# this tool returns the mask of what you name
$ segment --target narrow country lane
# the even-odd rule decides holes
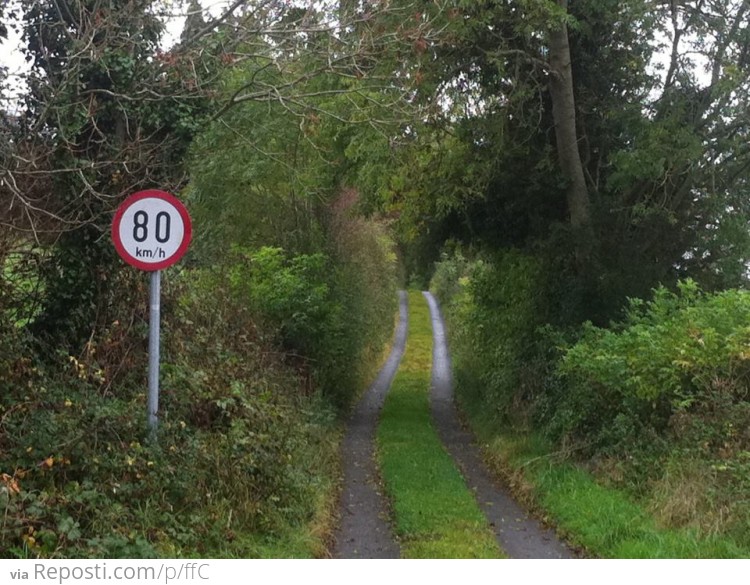
[[[398,544],[392,533],[387,517],[387,502],[380,488],[375,457],[375,438],[378,416],[404,353],[408,324],[408,298],[406,292],[399,291],[399,318],[392,349],[378,376],[357,405],[352,414],[342,446],[343,487],[340,507],[342,516],[340,526],[335,538],[334,557],[354,559],[377,559],[398,558],[400,553]]]
[[[433,334],[433,359],[430,403],[433,419],[439,435],[449,452],[460,468],[468,485],[474,492],[481,509],[489,521],[499,545],[512,558],[574,558],[574,554],[556,535],[552,530],[546,529],[530,516],[502,489],[498,488],[484,467],[478,448],[473,441],[472,435],[461,427],[454,404],[451,369],[444,324],[437,301],[430,292],[424,292],[430,311]]]

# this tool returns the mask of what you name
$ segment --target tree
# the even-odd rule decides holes
[[[199,36],[206,26],[206,23],[202,14],[202,6],[198,0],[190,0],[188,7],[184,26],[180,36],[181,42],[186,43],[191,41],[194,37]]]
[[[392,114],[413,116],[406,80],[390,77],[393,69],[377,67],[379,57],[433,34],[429,18],[408,18],[421,3],[362,5],[343,19],[334,17],[336,5],[296,6],[279,0],[235,1],[219,16],[206,20],[194,2],[180,45],[166,53],[157,49],[161,26],[158,16],[159,2],[149,0],[101,2],[94,0],[23,0],[26,49],[32,67],[24,117],[18,127],[3,168],[7,180],[0,187],[15,213],[0,219],[16,234],[22,234],[46,252],[43,309],[37,318],[36,331],[70,332],[74,345],[88,338],[95,321],[106,317],[106,299],[113,281],[104,279],[115,259],[106,239],[112,210],[130,192],[154,186],[177,192],[188,180],[182,161],[194,134],[209,117],[217,121],[242,103],[275,104],[302,125],[319,116],[337,115],[335,107],[327,111],[324,99],[347,95],[361,105],[358,124],[379,124],[364,113],[373,95],[379,105],[390,100]],[[224,80],[232,77],[233,93],[221,91]],[[312,81],[319,78],[339,79],[316,85]]]
[[[549,41],[549,64],[550,68],[549,91],[552,104],[558,158],[562,172],[568,182],[566,193],[571,226],[576,230],[590,229],[589,196],[579,150],[579,139],[577,129],[577,113],[575,101],[572,67],[572,59],[568,37],[567,16],[568,0],[556,0],[557,5],[565,15],[560,21],[552,23],[548,33]]]
[[[108,318],[111,288],[117,281],[110,273],[115,261],[107,235],[112,211],[125,195],[155,185],[174,191],[186,180],[178,162],[187,145],[183,137],[196,96],[182,90],[155,51],[161,28],[150,1],[116,1],[105,4],[86,0],[51,0],[43,2],[24,2],[24,37],[32,69],[27,81],[26,113],[17,130],[16,150],[5,173],[11,178],[2,185],[25,214],[13,218],[13,228],[31,234],[37,245],[47,249],[41,275],[44,285],[41,311],[35,319],[34,330],[41,335],[53,335],[56,341],[78,347]]]
[[[568,311],[585,319],[596,305],[597,319],[606,319],[621,306],[624,296],[644,296],[654,285],[690,274],[711,285],[740,283],[748,257],[745,194],[747,182],[748,40],[747,3],[736,0],[660,3],[577,0],[569,3],[527,1],[511,4],[492,2],[458,3],[460,17],[450,20],[442,43],[429,50],[436,56],[422,67],[421,96],[432,103],[433,121],[473,154],[470,174],[477,180],[471,192],[452,189],[456,182],[426,189],[415,201],[423,212],[416,217],[430,216],[430,204],[452,190],[454,196],[439,219],[448,235],[492,247],[518,246],[544,250],[555,268],[548,273],[570,274],[571,264],[580,275],[557,289],[579,297],[580,312]],[[417,149],[434,148],[425,131]],[[654,65],[664,53],[669,58],[661,73]],[[588,224],[589,237],[576,235],[579,226]],[[581,246],[587,246],[591,254],[581,254]]]

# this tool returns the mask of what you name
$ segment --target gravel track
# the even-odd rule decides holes
[[[334,558],[357,559],[380,559],[399,558],[400,550],[388,520],[388,505],[379,482],[378,470],[375,460],[375,445],[376,429],[380,412],[403,355],[406,341],[408,324],[407,292],[399,291],[399,318],[392,349],[378,376],[354,409],[348,424],[348,429],[342,443],[343,488],[339,507],[342,517],[335,539],[333,554]]]
[[[439,435],[447,449],[460,468],[469,486],[475,493],[479,505],[493,528],[498,544],[511,558],[524,559],[574,558],[575,554],[556,535],[553,531],[545,528],[514,501],[505,489],[498,487],[485,469],[479,450],[470,434],[460,424],[454,403],[451,370],[443,320],[436,299],[428,292],[424,292],[430,309],[433,332],[433,362],[430,404],[433,418]]]

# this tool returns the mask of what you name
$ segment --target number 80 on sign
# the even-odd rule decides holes
[[[191,221],[186,209],[180,201],[168,193],[157,190],[147,190],[133,194],[122,203],[116,212],[112,226],[112,236],[116,250],[125,262],[142,270],[151,271],[161,270],[177,262],[186,252],[191,239],[192,231]]]

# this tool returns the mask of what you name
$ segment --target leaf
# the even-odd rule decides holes
[[[64,517],[58,524],[58,532],[65,536],[68,540],[73,541],[77,540],[82,536],[79,523],[70,517]]]

